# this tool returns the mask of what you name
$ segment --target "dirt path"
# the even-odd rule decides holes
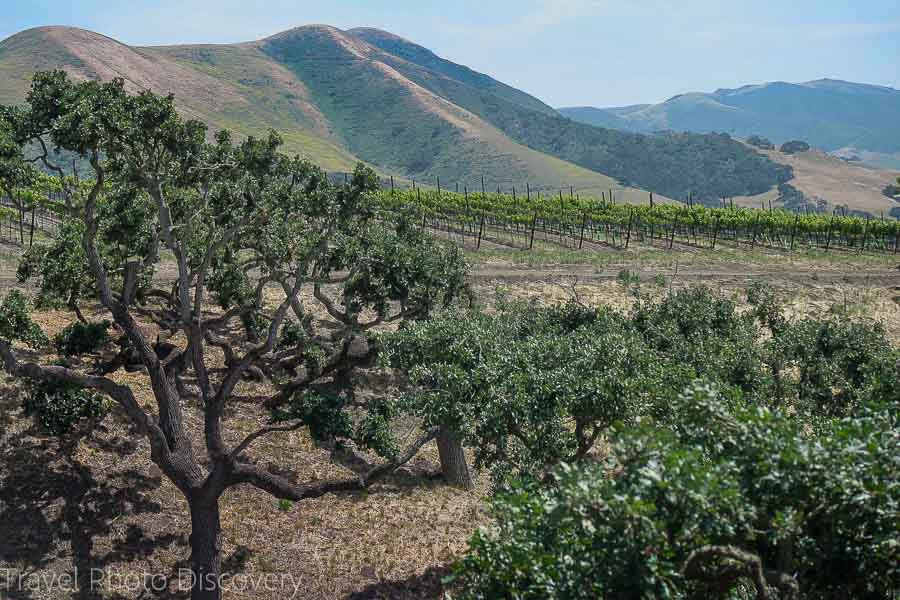
[[[804,265],[788,265],[776,267],[732,265],[718,265],[714,267],[689,266],[676,269],[668,267],[634,267],[626,263],[606,267],[602,269],[589,265],[563,265],[555,267],[538,267],[511,265],[498,263],[473,266],[470,276],[474,282],[497,281],[520,282],[576,278],[582,282],[615,280],[623,269],[629,269],[646,278],[659,274],[665,277],[699,281],[740,280],[788,281],[799,283],[806,281],[822,283],[867,283],[871,285],[900,286],[900,270],[883,268],[832,268]]]

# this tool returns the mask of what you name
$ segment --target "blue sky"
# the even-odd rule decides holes
[[[430,1],[398,0],[380,2],[357,0],[134,0],[120,3],[107,0],[2,0],[0,38],[37,25],[60,24],[91,29],[132,45],[235,42],[256,39],[302,24],[325,23],[339,27],[370,26],[386,29],[432,49],[440,55],[493,76],[533,94],[555,106],[580,105],[607,106],[660,101],[675,94],[777,80],[803,81],[825,77],[900,87],[900,2],[896,0],[484,0]]]

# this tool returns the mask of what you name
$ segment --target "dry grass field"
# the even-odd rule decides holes
[[[880,213],[889,214],[891,208],[898,207],[899,203],[883,195],[882,191],[887,184],[895,183],[900,175],[900,171],[870,168],[858,163],[849,162],[818,151],[812,151],[793,155],[789,155],[776,151],[760,151],[774,161],[791,166],[794,170],[794,178],[789,183],[812,200],[822,198],[831,206],[845,205],[852,209],[863,211],[879,217]],[[767,204],[770,199],[774,202],[778,194],[774,191],[756,196],[736,198],[734,203],[759,209],[761,201]]]

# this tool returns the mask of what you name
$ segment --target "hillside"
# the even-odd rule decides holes
[[[804,194],[806,198],[814,203],[819,199],[825,200],[830,207],[843,206],[875,216],[892,215],[891,211],[900,208],[900,203],[884,195],[882,191],[887,185],[895,182],[900,175],[900,171],[868,168],[864,165],[843,160],[819,151],[812,151],[789,155],[776,151],[764,151],[772,160],[791,167],[795,176],[789,184]],[[736,203],[758,208],[761,202],[774,201],[778,194],[774,191],[768,195],[749,198],[735,198]]]
[[[698,198],[761,193],[789,176],[789,171],[727,137],[699,135],[643,136],[579,124],[562,117],[540,100],[387,32],[371,29],[340,30],[323,24],[296,28],[260,41],[226,45],[194,45],[136,48],[88,31],[57,26],[27,30],[0,43],[0,103],[22,103],[34,71],[61,67],[79,79],[122,77],[131,91],[150,89],[159,93],[173,93],[183,115],[205,121],[212,129],[229,128],[241,135],[259,134],[272,127],[284,135],[287,151],[304,154],[331,171],[349,170],[360,159],[384,173],[422,181],[479,185],[483,175],[491,187],[531,184],[544,189],[574,186],[583,195],[620,187],[619,198],[644,199],[644,189],[677,199],[691,193]]]
[[[539,152],[549,154],[591,170],[604,173],[627,185],[656,191],[673,198],[685,198],[689,193],[700,199],[714,201],[723,196],[764,193],[770,186],[790,178],[790,170],[767,160],[745,146],[722,135],[670,134],[649,136],[630,134],[612,129],[584,125],[554,113],[531,110],[514,101],[498,96],[483,88],[441,75],[428,68],[433,56],[429,51],[409,41],[387,34],[379,37],[366,30],[366,37],[391,49],[398,54],[384,54],[380,59],[420,86],[431,90],[491,123],[512,139]],[[381,42],[387,36],[389,43]]]
[[[792,139],[801,139],[824,151],[858,155],[871,164],[900,166],[900,91],[885,87],[824,79],[798,84],[780,82],[718,90],[712,93],[691,93],[679,95],[659,104],[607,109],[584,107],[562,108],[560,113],[581,122],[639,132],[662,130],[704,132],[721,131],[743,138],[758,134],[780,143]]]
[[[63,68],[75,79],[109,79],[121,76],[130,91],[150,89],[157,93],[175,95],[180,110],[185,116],[205,121],[212,129],[229,128],[242,135],[258,134],[273,126],[286,136],[288,150],[312,155],[327,169],[351,169],[358,159],[329,139],[326,126],[317,108],[305,100],[304,85],[257,50],[237,46],[191,47],[191,59],[181,60],[178,51],[130,47],[104,36],[84,30],[60,27],[45,27],[22,32],[0,43],[0,103],[23,103],[34,71]],[[215,64],[222,65],[222,73],[211,67]]]

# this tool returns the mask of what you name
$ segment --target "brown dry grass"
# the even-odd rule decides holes
[[[895,183],[900,172],[896,171],[873,169],[857,163],[851,163],[817,151],[812,151],[793,155],[789,155],[776,151],[760,151],[774,161],[791,166],[794,170],[794,178],[789,183],[802,192],[810,199],[823,198],[831,206],[846,205],[850,208],[867,212],[877,216],[883,212],[886,216],[893,207],[898,206],[897,202],[883,195],[882,191],[887,184]],[[761,201],[766,202],[770,199],[774,202],[778,192],[773,191],[762,195],[735,199],[736,204],[758,208]]]

